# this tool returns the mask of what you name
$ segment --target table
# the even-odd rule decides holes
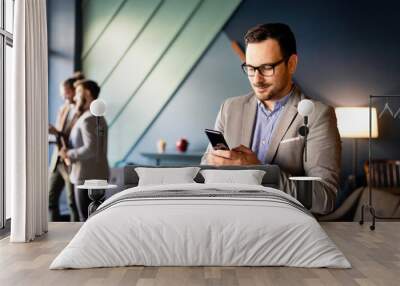
[[[149,159],[155,160],[155,163],[158,167],[161,163],[161,160],[172,161],[188,162],[189,161],[198,161],[199,164],[204,153],[195,152],[197,153],[181,152],[183,153],[158,153],[144,152],[139,154]]]
[[[89,216],[94,213],[104,200],[105,194],[105,190],[107,189],[111,189],[119,187],[116,185],[111,185],[109,184],[105,186],[81,185],[77,186],[78,189],[87,189],[88,191],[88,195],[92,202],[89,204],[88,209],[88,216]]]

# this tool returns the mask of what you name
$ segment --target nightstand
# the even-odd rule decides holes
[[[88,209],[88,216],[89,216],[94,213],[104,200],[105,195],[105,191],[108,189],[113,189],[119,187],[116,185],[112,185],[108,184],[108,185],[101,186],[87,185],[80,185],[76,187],[79,189],[87,189],[88,191],[88,195],[92,202],[89,204]]]

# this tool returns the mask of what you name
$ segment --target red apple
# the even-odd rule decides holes
[[[187,148],[189,144],[189,142],[184,138],[180,138],[176,143],[176,147],[177,151],[182,152],[186,152]]]

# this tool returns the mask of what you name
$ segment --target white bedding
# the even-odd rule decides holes
[[[290,202],[299,204],[295,199],[278,190],[261,186],[230,184],[200,184],[195,183],[158,186],[145,186],[128,189],[111,197],[99,207],[99,212],[88,219],[73,239],[51,264],[50,269],[104,267],[135,265],[156,266],[192,266],[196,265],[233,266],[281,266],[351,268],[350,264],[313,217],[293,206],[278,200],[246,197],[183,197],[124,200],[115,204],[118,199],[140,192],[177,190],[205,192],[210,189],[221,191],[233,191],[246,190],[265,191],[267,195],[278,196]]]

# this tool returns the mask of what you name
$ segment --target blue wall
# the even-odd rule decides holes
[[[204,133],[204,128],[213,128],[216,116],[220,106],[226,98],[246,93],[249,89],[248,80],[241,71],[240,66],[241,62],[230,46],[230,41],[225,33],[220,33],[208,50],[178,90],[172,99],[158,117],[149,130],[141,139],[139,143],[128,158],[127,161],[131,162],[149,164],[154,162],[148,161],[139,154],[142,152],[152,152],[156,151],[156,142],[161,138],[167,141],[167,151],[175,152],[175,142],[181,137],[186,137],[190,143],[188,151],[200,152],[204,152],[207,145],[208,141]]]
[[[107,104],[106,120],[109,124],[108,159],[111,166],[127,156],[132,147],[136,145],[151,124],[184,81],[199,59],[205,52],[242,0],[165,0],[120,0],[116,1],[100,0],[89,0],[83,9],[83,50],[88,52],[82,54],[82,67],[86,76],[98,82],[102,90],[100,96]],[[131,122],[135,123],[132,127]]]
[[[283,22],[290,25],[295,34],[298,46],[299,64],[295,78],[307,95],[334,106],[368,106],[369,95],[400,94],[400,23],[398,19],[398,13],[400,9],[400,1],[346,1],[342,0],[330,1],[293,0],[267,1],[244,0],[225,27],[225,31],[231,39],[238,40],[244,47],[243,36],[248,29],[257,24],[269,22]],[[381,158],[400,158],[400,149],[398,143],[400,120],[393,122],[396,131],[390,134],[383,132],[374,146],[374,156]],[[343,138],[343,156],[342,173],[344,177],[351,172],[352,140]],[[360,140],[359,147],[359,174],[362,174],[362,164],[367,158],[367,140]],[[381,130],[385,129],[385,122],[379,122]]]
[[[59,87],[61,82],[73,74],[75,66],[76,42],[76,27],[75,23],[76,19],[76,0],[47,0],[48,34],[49,60],[49,121],[54,124],[56,120],[57,110],[63,104],[63,100],[60,96]]]

